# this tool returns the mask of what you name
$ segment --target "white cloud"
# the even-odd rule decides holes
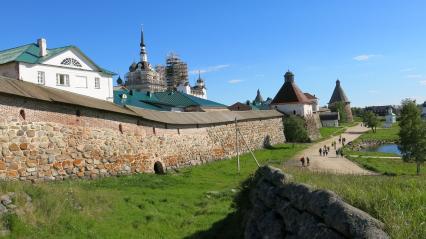
[[[360,55],[353,57],[354,60],[359,61],[365,61],[369,60],[374,57],[380,56],[381,55],[373,54],[363,54],[361,55]]]
[[[415,70],[415,68],[403,68],[405,69],[401,69],[400,72],[410,72]]]
[[[243,81],[244,80],[236,79],[232,79],[234,80],[229,80],[228,83],[233,84],[237,84]]]
[[[210,66],[206,68],[202,69],[199,69],[191,70],[189,73],[193,75],[200,73],[203,74],[205,73],[219,71],[225,68],[227,68],[231,66],[228,64],[221,64],[223,65]]]
[[[415,79],[419,79],[425,77],[423,75],[419,74],[409,74],[411,75],[406,75],[406,78]]]
[[[420,84],[424,86],[426,86],[426,80],[423,80],[419,81]]]

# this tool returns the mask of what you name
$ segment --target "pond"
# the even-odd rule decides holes
[[[384,144],[376,146],[365,148],[360,151],[367,152],[373,152],[390,153],[400,155],[401,155],[401,153],[398,147],[398,145],[394,144]]]

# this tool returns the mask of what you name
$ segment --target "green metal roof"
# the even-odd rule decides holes
[[[118,90],[114,90],[114,102],[117,104],[121,104],[122,100],[120,96],[124,93],[127,97],[125,104],[130,105],[138,106],[143,108],[147,108],[137,104],[144,103],[148,105],[157,107],[159,109],[164,106],[171,107],[179,107],[183,108],[191,106],[210,107],[225,108],[228,106],[216,102],[200,98],[180,92],[160,92],[150,93],[142,91],[132,91],[132,93],[127,89],[120,89]]]
[[[100,72],[110,75],[116,75],[116,73],[110,71],[103,68],[99,66],[95,63],[81,51],[78,47],[74,46],[69,46],[61,47],[57,48],[47,49],[47,56],[41,57],[39,53],[40,52],[38,44],[33,43],[29,44],[1,51],[0,52],[0,64],[5,64],[11,62],[23,62],[33,64],[40,64],[49,59],[67,50],[71,50],[71,49],[75,50],[83,56],[92,64],[98,68]]]
[[[147,95],[141,92],[135,92],[131,93],[134,95],[130,95],[128,90],[124,89],[122,90],[114,90],[113,95],[114,99],[114,103],[120,105],[130,105],[146,109],[163,111],[163,109],[159,107],[146,103],[143,102],[139,99],[143,99],[148,97]],[[127,98],[124,102],[121,95],[126,94]]]

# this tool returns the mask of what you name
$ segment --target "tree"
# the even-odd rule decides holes
[[[376,114],[375,114],[371,111],[365,111],[363,115],[363,122],[367,127],[371,128],[374,133],[376,132],[377,128],[377,127],[380,123],[380,121]]]
[[[284,132],[287,142],[310,142],[306,128],[304,119],[298,116],[292,115],[284,119]]]
[[[347,116],[347,114],[345,110],[345,103],[341,101],[334,103],[333,108],[332,106],[332,111],[340,113],[339,114],[340,118],[340,122],[343,123],[347,122],[348,121]]]
[[[400,127],[399,138],[400,136],[399,148],[401,151],[403,160],[407,162],[411,162],[412,161],[416,162],[417,168],[417,174],[420,174],[420,165],[425,162],[426,156],[426,123],[421,119],[421,115],[419,110],[415,102],[411,100],[407,99],[402,101],[402,107],[400,121]]]

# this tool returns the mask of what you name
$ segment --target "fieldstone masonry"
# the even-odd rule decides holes
[[[250,204],[245,225],[244,237],[248,239],[266,238],[270,239],[279,238],[326,238],[330,239],[337,238],[361,238],[382,239],[390,237],[383,230],[384,226],[381,222],[362,211],[344,202],[342,199],[332,192],[324,190],[315,190],[306,185],[293,183],[290,182],[291,176],[283,173],[279,170],[268,166],[264,166],[257,171],[250,189]]]
[[[70,178],[92,178],[154,171],[154,162],[160,162],[165,169],[194,165],[235,156],[235,127],[233,123],[228,124],[203,126],[198,125],[186,126],[181,128],[161,125],[154,126],[155,122],[150,125],[146,124],[136,117],[67,105],[60,105],[16,97],[15,98],[0,96],[0,180],[28,180],[32,181],[51,180],[60,180]],[[245,139],[252,149],[258,149],[263,147],[265,143],[271,144],[284,143],[284,138],[282,122],[281,118],[267,119],[239,122],[238,126]],[[79,115],[75,114],[78,109]]]

